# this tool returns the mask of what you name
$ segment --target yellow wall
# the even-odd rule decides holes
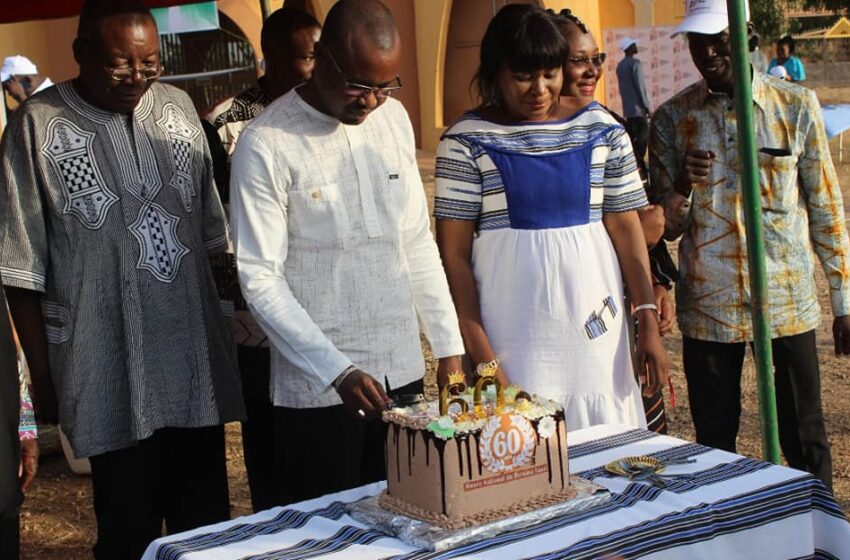
[[[661,26],[675,25],[681,23],[684,16],[685,1],[681,0],[655,0],[654,5],[654,25]]]
[[[602,29],[607,29],[627,27],[631,27],[635,25],[635,10],[633,0],[603,0],[599,9],[601,25]]]
[[[388,3],[395,9],[404,8],[398,15],[407,24],[412,1],[412,39],[406,32],[403,39],[411,56],[405,58],[402,72],[405,77],[405,87],[414,91],[406,91],[402,99],[410,113],[417,130],[417,138],[423,148],[434,150],[445,125],[443,113],[446,45],[453,0],[392,0]],[[58,82],[76,76],[77,67],[73,59],[71,47],[76,30],[76,17],[67,19],[6,25],[0,25],[0,57],[21,53],[33,60],[42,72]],[[602,29],[635,25],[635,6],[632,0],[539,0],[542,7],[557,10],[568,8],[587,24],[597,41],[602,38]],[[259,2],[255,0],[218,0],[219,9],[239,26],[248,38],[257,57],[261,57],[260,39],[261,21]],[[653,17],[656,25],[672,24],[681,19],[683,12],[683,0],[635,0],[653,3]],[[305,0],[319,21],[323,21],[336,0]],[[597,99],[604,99],[605,85],[604,76],[597,91]],[[271,0],[271,10],[283,6],[284,0]]]
[[[260,43],[260,34],[262,27],[262,17],[259,1],[233,0],[218,0],[218,9],[228,17],[244,32],[246,37],[251,44],[254,53],[258,61],[262,58],[262,53]],[[282,4],[281,0],[270,2],[270,7],[272,11],[279,8]]]
[[[39,21],[0,25],[0,59],[17,54],[24,55],[35,63],[39,70],[40,74],[48,76],[56,82],[68,79],[75,76],[78,70],[72,54],[72,43],[76,34],[77,18],[66,18],[54,20]]]
[[[417,63],[420,88],[420,140],[422,148],[434,150],[444,129],[443,104],[443,91],[444,75],[443,66],[452,0],[414,0],[416,31]]]

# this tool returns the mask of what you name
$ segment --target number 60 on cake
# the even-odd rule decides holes
[[[473,387],[467,388],[462,374],[452,374],[438,401],[391,409],[382,414],[389,427],[386,440],[387,490],[380,498],[380,505],[386,509],[448,529],[458,529],[482,524],[572,499],[576,493],[570,484],[564,415],[560,404],[544,398],[529,395],[513,385],[503,389],[493,375],[480,376]]]

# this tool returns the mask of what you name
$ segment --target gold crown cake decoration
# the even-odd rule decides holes
[[[461,408],[462,413],[468,412],[468,403],[462,398],[457,396],[466,391],[466,381],[465,374],[461,371],[449,372],[447,384],[441,389],[440,394],[439,412],[441,416],[446,416],[451,405],[458,404]],[[449,400],[450,396],[456,397]]]
[[[466,383],[466,379],[465,374],[461,371],[453,371],[448,374],[448,386],[457,385],[463,385],[464,389],[462,389],[458,392],[465,390]]]

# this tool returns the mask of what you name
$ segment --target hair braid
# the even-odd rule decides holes
[[[588,28],[569,8],[563,8],[560,12],[556,14],[553,9],[547,9],[547,12],[556,19],[567,20],[575,24],[579,29],[581,31],[586,34],[590,32]]]

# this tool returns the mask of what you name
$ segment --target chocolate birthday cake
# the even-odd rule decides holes
[[[385,412],[383,418],[389,425],[386,442],[387,490],[380,498],[380,505],[386,509],[449,529],[457,529],[481,524],[555,504],[576,496],[569,477],[565,421],[562,407],[554,401],[530,395],[513,386],[503,389],[492,375],[479,378],[474,387],[467,388],[461,375],[453,375],[440,395],[440,400],[393,408]]]

